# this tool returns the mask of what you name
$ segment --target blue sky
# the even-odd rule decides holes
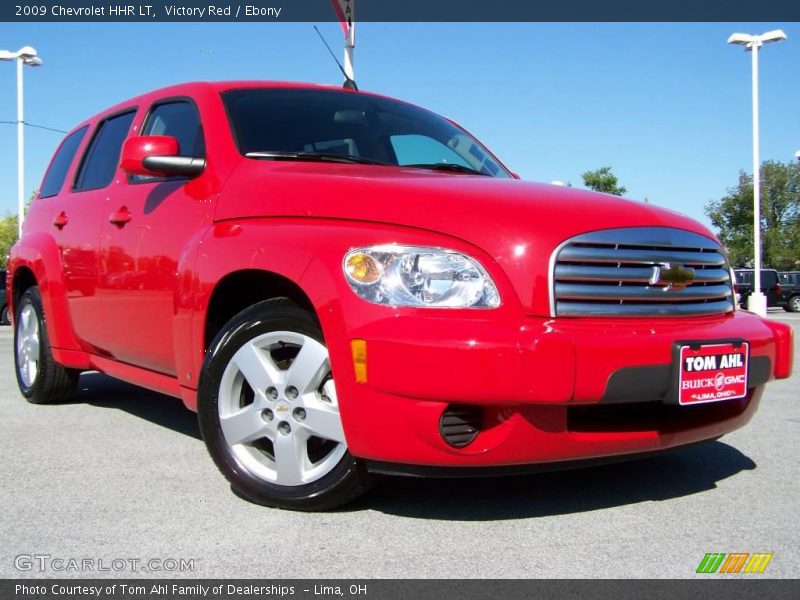
[[[581,186],[580,172],[609,164],[631,196],[686,213],[707,223],[702,207],[735,184],[739,169],[751,169],[750,57],[741,49],[724,43],[731,32],[759,33],[781,26],[790,40],[766,47],[761,55],[761,158],[789,162],[800,146],[800,23],[670,24],[561,24],[361,23],[357,25],[356,78],[362,88],[409,100],[455,119],[481,139],[526,180],[562,180]],[[35,46],[46,66],[25,71],[26,121],[68,130],[92,114],[138,93],[185,80],[270,79],[340,83],[338,71],[308,23],[206,24],[22,24],[0,23],[0,48]],[[16,211],[16,127],[0,123],[0,214]],[[61,135],[26,128],[26,195],[37,186]],[[0,120],[16,119],[15,75],[12,63],[0,63]],[[341,31],[336,23],[321,23],[319,27],[340,54]]]

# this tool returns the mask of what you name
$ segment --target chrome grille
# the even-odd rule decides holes
[[[714,241],[701,235],[681,230],[662,227],[605,230],[579,235],[561,245],[551,258],[551,304],[553,316],[693,316],[723,314],[734,310],[734,299],[729,265],[721,247]],[[656,268],[667,269],[677,267],[693,270],[693,280],[684,286],[678,281],[674,286],[657,280]]]

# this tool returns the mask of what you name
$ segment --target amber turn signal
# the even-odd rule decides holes
[[[356,382],[361,383],[367,383],[367,344],[366,340],[360,339],[351,339],[351,349]]]
[[[348,256],[345,263],[345,270],[348,277],[355,283],[362,285],[367,285],[375,283],[380,279],[383,269],[381,264],[373,257],[364,253],[358,252]]]

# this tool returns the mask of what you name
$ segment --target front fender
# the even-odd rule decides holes
[[[428,316],[433,312],[442,316],[452,313],[447,309],[415,309],[386,307],[365,302],[351,290],[342,273],[342,259],[352,247],[392,243],[443,247],[466,253],[480,261],[495,281],[503,302],[500,308],[492,311],[495,317],[517,321],[522,313],[522,307],[508,279],[491,257],[481,250],[461,240],[423,230],[379,224],[325,219],[266,218],[234,220],[217,223],[206,234],[200,242],[197,256],[191,339],[192,356],[187,358],[189,377],[180,382],[187,388],[189,380],[196,382],[199,378],[204,356],[203,342],[209,302],[217,283],[235,271],[255,269],[277,274],[297,284],[310,300],[318,316],[329,350],[332,369],[336,374],[339,397],[346,398],[358,393],[350,351],[350,335],[376,319],[393,319],[397,317],[412,315],[421,310]],[[340,407],[346,420],[348,409],[345,403]]]
[[[307,240],[314,239],[309,229],[295,224],[273,219],[246,219],[220,222],[210,227],[191,249],[184,252],[179,266],[180,280],[177,302],[176,323],[176,363],[181,385],[187,388],[196,389],[204,357],[204,338],[210,300],[218,283],[227,276],[243,270],[259,270],[276,274],[297,283],[313,257],[313,245]]]

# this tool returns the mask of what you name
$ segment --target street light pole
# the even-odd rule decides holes
[[[36,50],[29,46],[25,46],[14,52],[0,49],[0,61],[15,61],[17,70],[16,76],[17,80],[17,147],[18,169],[18,234],[21,238],[24,218],[24,125],[23,100],[24,96],[23,89],[23,66],[40,66],[44,63],[38,56]]]
[[[758,52],[761,42],[754,42],[752,46],[752,112],[753,134],[753,186],[754,198],[753,202],[754,208],[753,224],[754,230],[754,276],[753,291],[748,299],[748,309],[762,316],[766,316],[767,306],[766,298],[761,290],[761,228],[760,217],[761,213],[760,198],[760,155],[759,132],[759,105],[758,72]]]
[[[23,100],[24,96],[23,91],[23,62],[22,58],[17,58],[17,146],[18,170],[18,237],[21,238],[24,215],[24,125]]]
[[[754,237],[754,269],[753,290],[748,299],[748,310],[763,316],[767,314],[767,300],[761,289],[761,253],[760,160],[759,137],[759,101],[758,78],[758,53],[761,46],[767,43],[786,40],[786,34],[781,30],[774,30],[758,36],[746,34],[736,33],[730,36],[727,40],[729,44],[743,45],[747,51],[752,52],[752,114],[753,136],[753,190],[754,196],[753,205],[754,213],[753,217]]]

